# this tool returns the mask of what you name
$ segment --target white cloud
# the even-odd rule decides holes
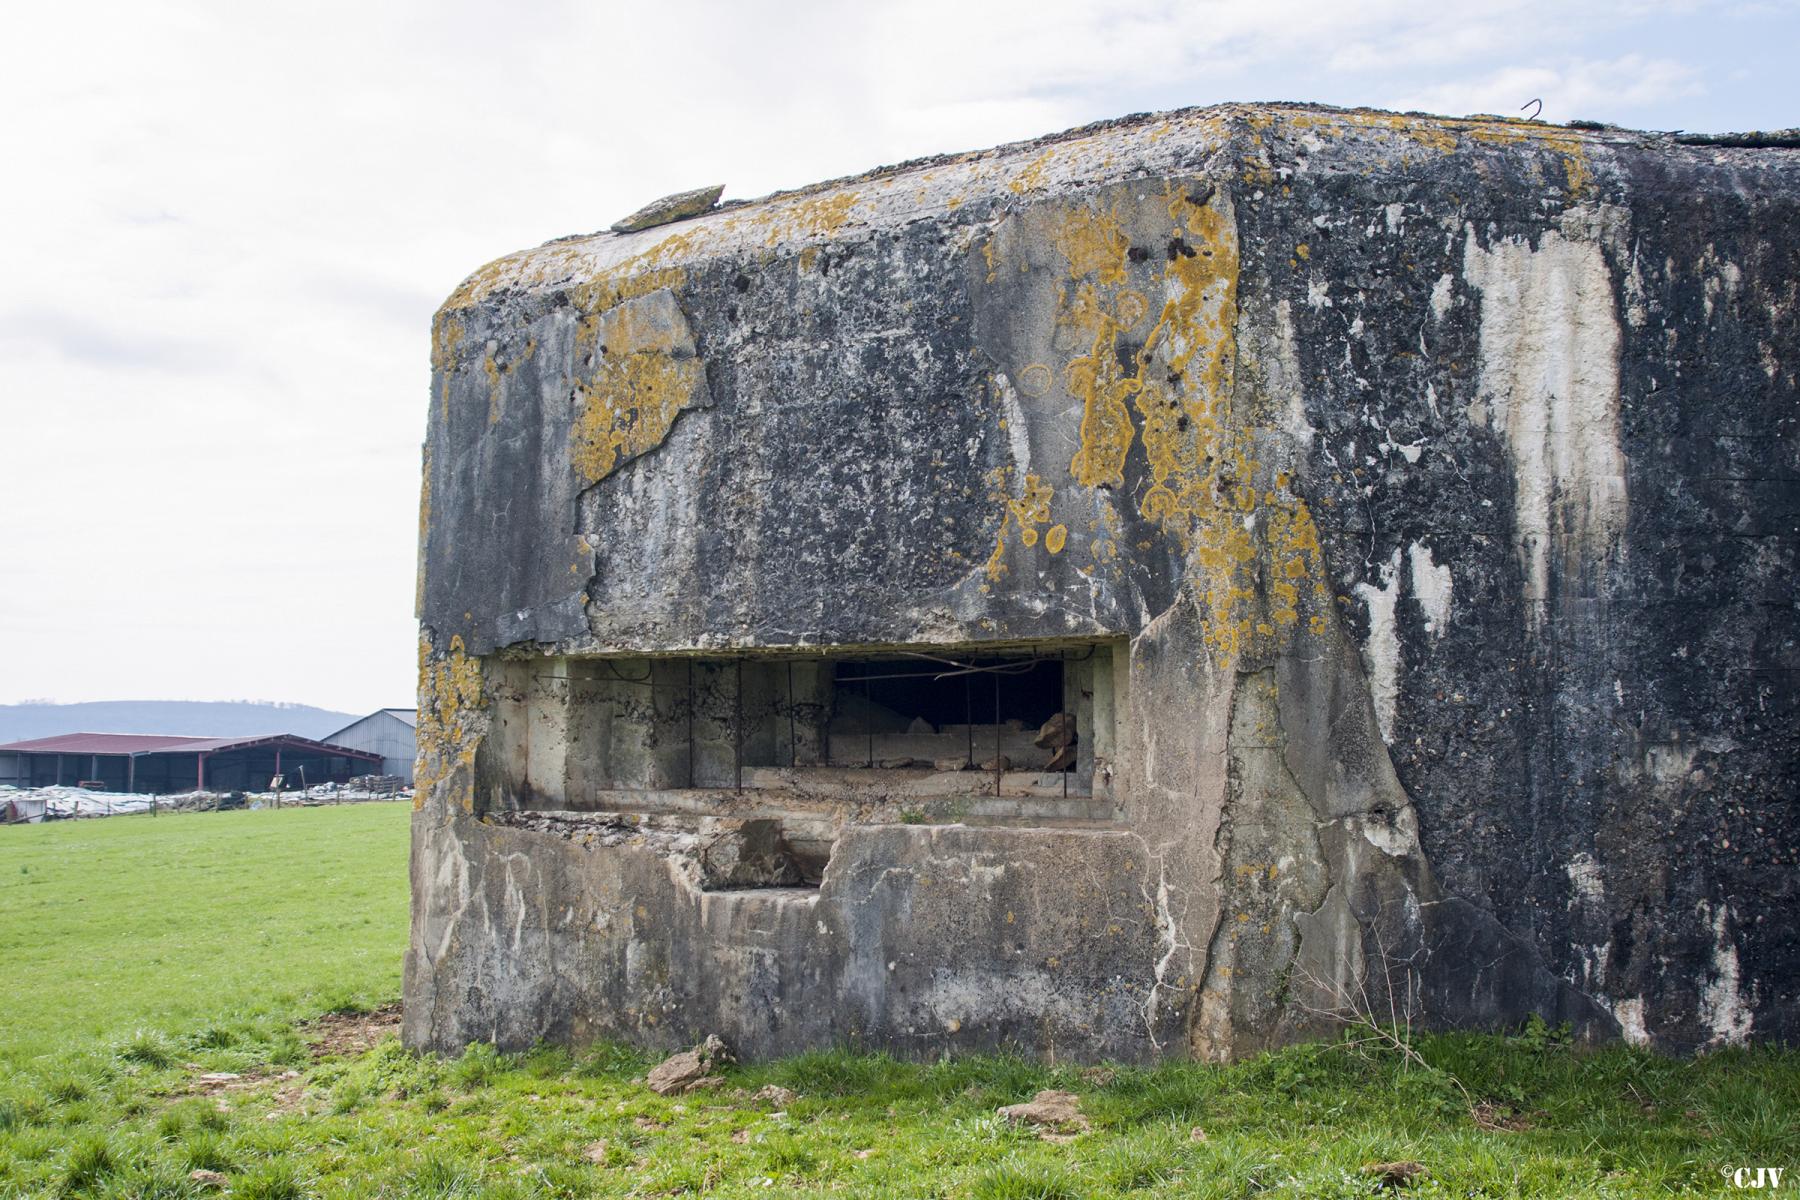
[[[0,45],[0,153],[9,167],[0,225],[0,697],[257,696],[358,708],[404,702],[412,686],[412,584],[418,444],[424,428],[429,313],[467,271],[501,254],[555,236],[600,228],[654,196],[711,181],[742,197],[937,151],[979,147],[1136,109],[1274,96],[1512,111],[1531,94],[1583,117],[1644,111],[1720,77],[1741,55],[1725,43],[1708,60],[1639,48],[1631,39],[1668,15],[1663,6],[1500,0],[1475,8],[1415,0],[1174,3],[1170,0],[921,0],[917,3],[579,2],[228,3],[223,0],[74,1],[20,8]]]
[[[1697,95],[1706,90],[1696,69],[1668,59],[1652,60],[1632,53],[1611,60],[1573,60],[1553,66],[1506,66],[1474,79],[1446,83],[1415,92],[1399,94],[1387,103],[1390,107],[1462,115],[1479,112],[1514,116],[1527,100],[1543,99],[1543,120],[1558,121],[1595,117],[1628,121],[1632,113],[1682,97]]]

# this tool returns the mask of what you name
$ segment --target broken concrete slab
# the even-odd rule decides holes
[[[1076,717],[1071,713],[1059,711],[1047,720],[1039,729],[1033,741],[1035,747],[1059,751],[1073,744],[1077,737]]]
[[[1063,1133],[1088,1129],[1088,1119],[1081,1113],[1079,1095],[1057,1090],[1041,1090],[1030,1101],[998,1108],[996,1112],[997,1117],[1014,1124],[1034,1126]]]
[[[715,1086],[721,1081],[710,1074],[718,1067],[730,1063],[733,1059],[722,1040],[710,1035],[700,1045],[673,1055],[651,1070],[645,1080],[647,1086],[659,1095],[675,1095],[704,1087]]]
[[[752,819],[725,823],[700,848],[699,856],[704,888],[712,889],[790,887],[799,885],[804,878],[785,841],[779,820]]]
[[[724,189],[724,185],[713,185],[672,194],[654,201],[612,225],[611,230],[616,233],[636,232],[703,214],[715,207]]]

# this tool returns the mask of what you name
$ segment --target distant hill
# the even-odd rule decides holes
[[[316,739],[340,729],[363,714],[337,712],[304,705],[241,701],[200,702],[178,701],[113,701],[60,704],[32,703],[0,706],[0,744],[76,732],[159,734],[209,736],[242,736],[285,733]]]

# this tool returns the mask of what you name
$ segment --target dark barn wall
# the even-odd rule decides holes
[[[1796,1034],[1794,639],[1798,160],[1787,151],[1687,146],[1657,135],[1271,106],[1171,113],[841,181],[636,234],[564,240],[500,260],[470,278],[438,314],[421,517],[420,764],[406,1036],[416,1046],[620,1035],[671,1045],[715,1029],[771,1054],[848,1038],[911,1052],[1010,1045],[1096,1057],[1230,1056],[1321,1029],[1315,1012],[1404,959],[1436,1024],[1493,1026],[1532,1014],[1677,1050]],[[571,778],[584,735],[529,682],[601,654],[749,653],[822,647],[958,647],[1118,637],[1115,816],[1060,828],[899,827],[841,812],[822,888],[724,896],[701,888],[693,823],[642,837],[494,824],[506,809],[576,807],[553,781],[521,799],[512,780]],[[1030,881],[1076,865],[1093,881],[1082,897]],[[502,717],[529,732],[524,766],[489,732]],[[907,918],[955,936],[897,942]],[[948,909],[928,889],[955,879]]]

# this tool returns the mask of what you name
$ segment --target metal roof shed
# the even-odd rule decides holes
[[[113,791],[262,790],[276,774],[298,774],[307,784],[342,780],[380,768],[381,755],[286,734],[217,738],[163,735],[75,733],[0,745],[0,756],[14,756],[18,783],[24,787],[94,781]]]
[[[409,785],[413,782],[416,753],[416,710],[409,708],[383,708],[359,719],[322,739],[329,744],[378,753],[382,756],[381,772],[386,775],[402,777]]]

